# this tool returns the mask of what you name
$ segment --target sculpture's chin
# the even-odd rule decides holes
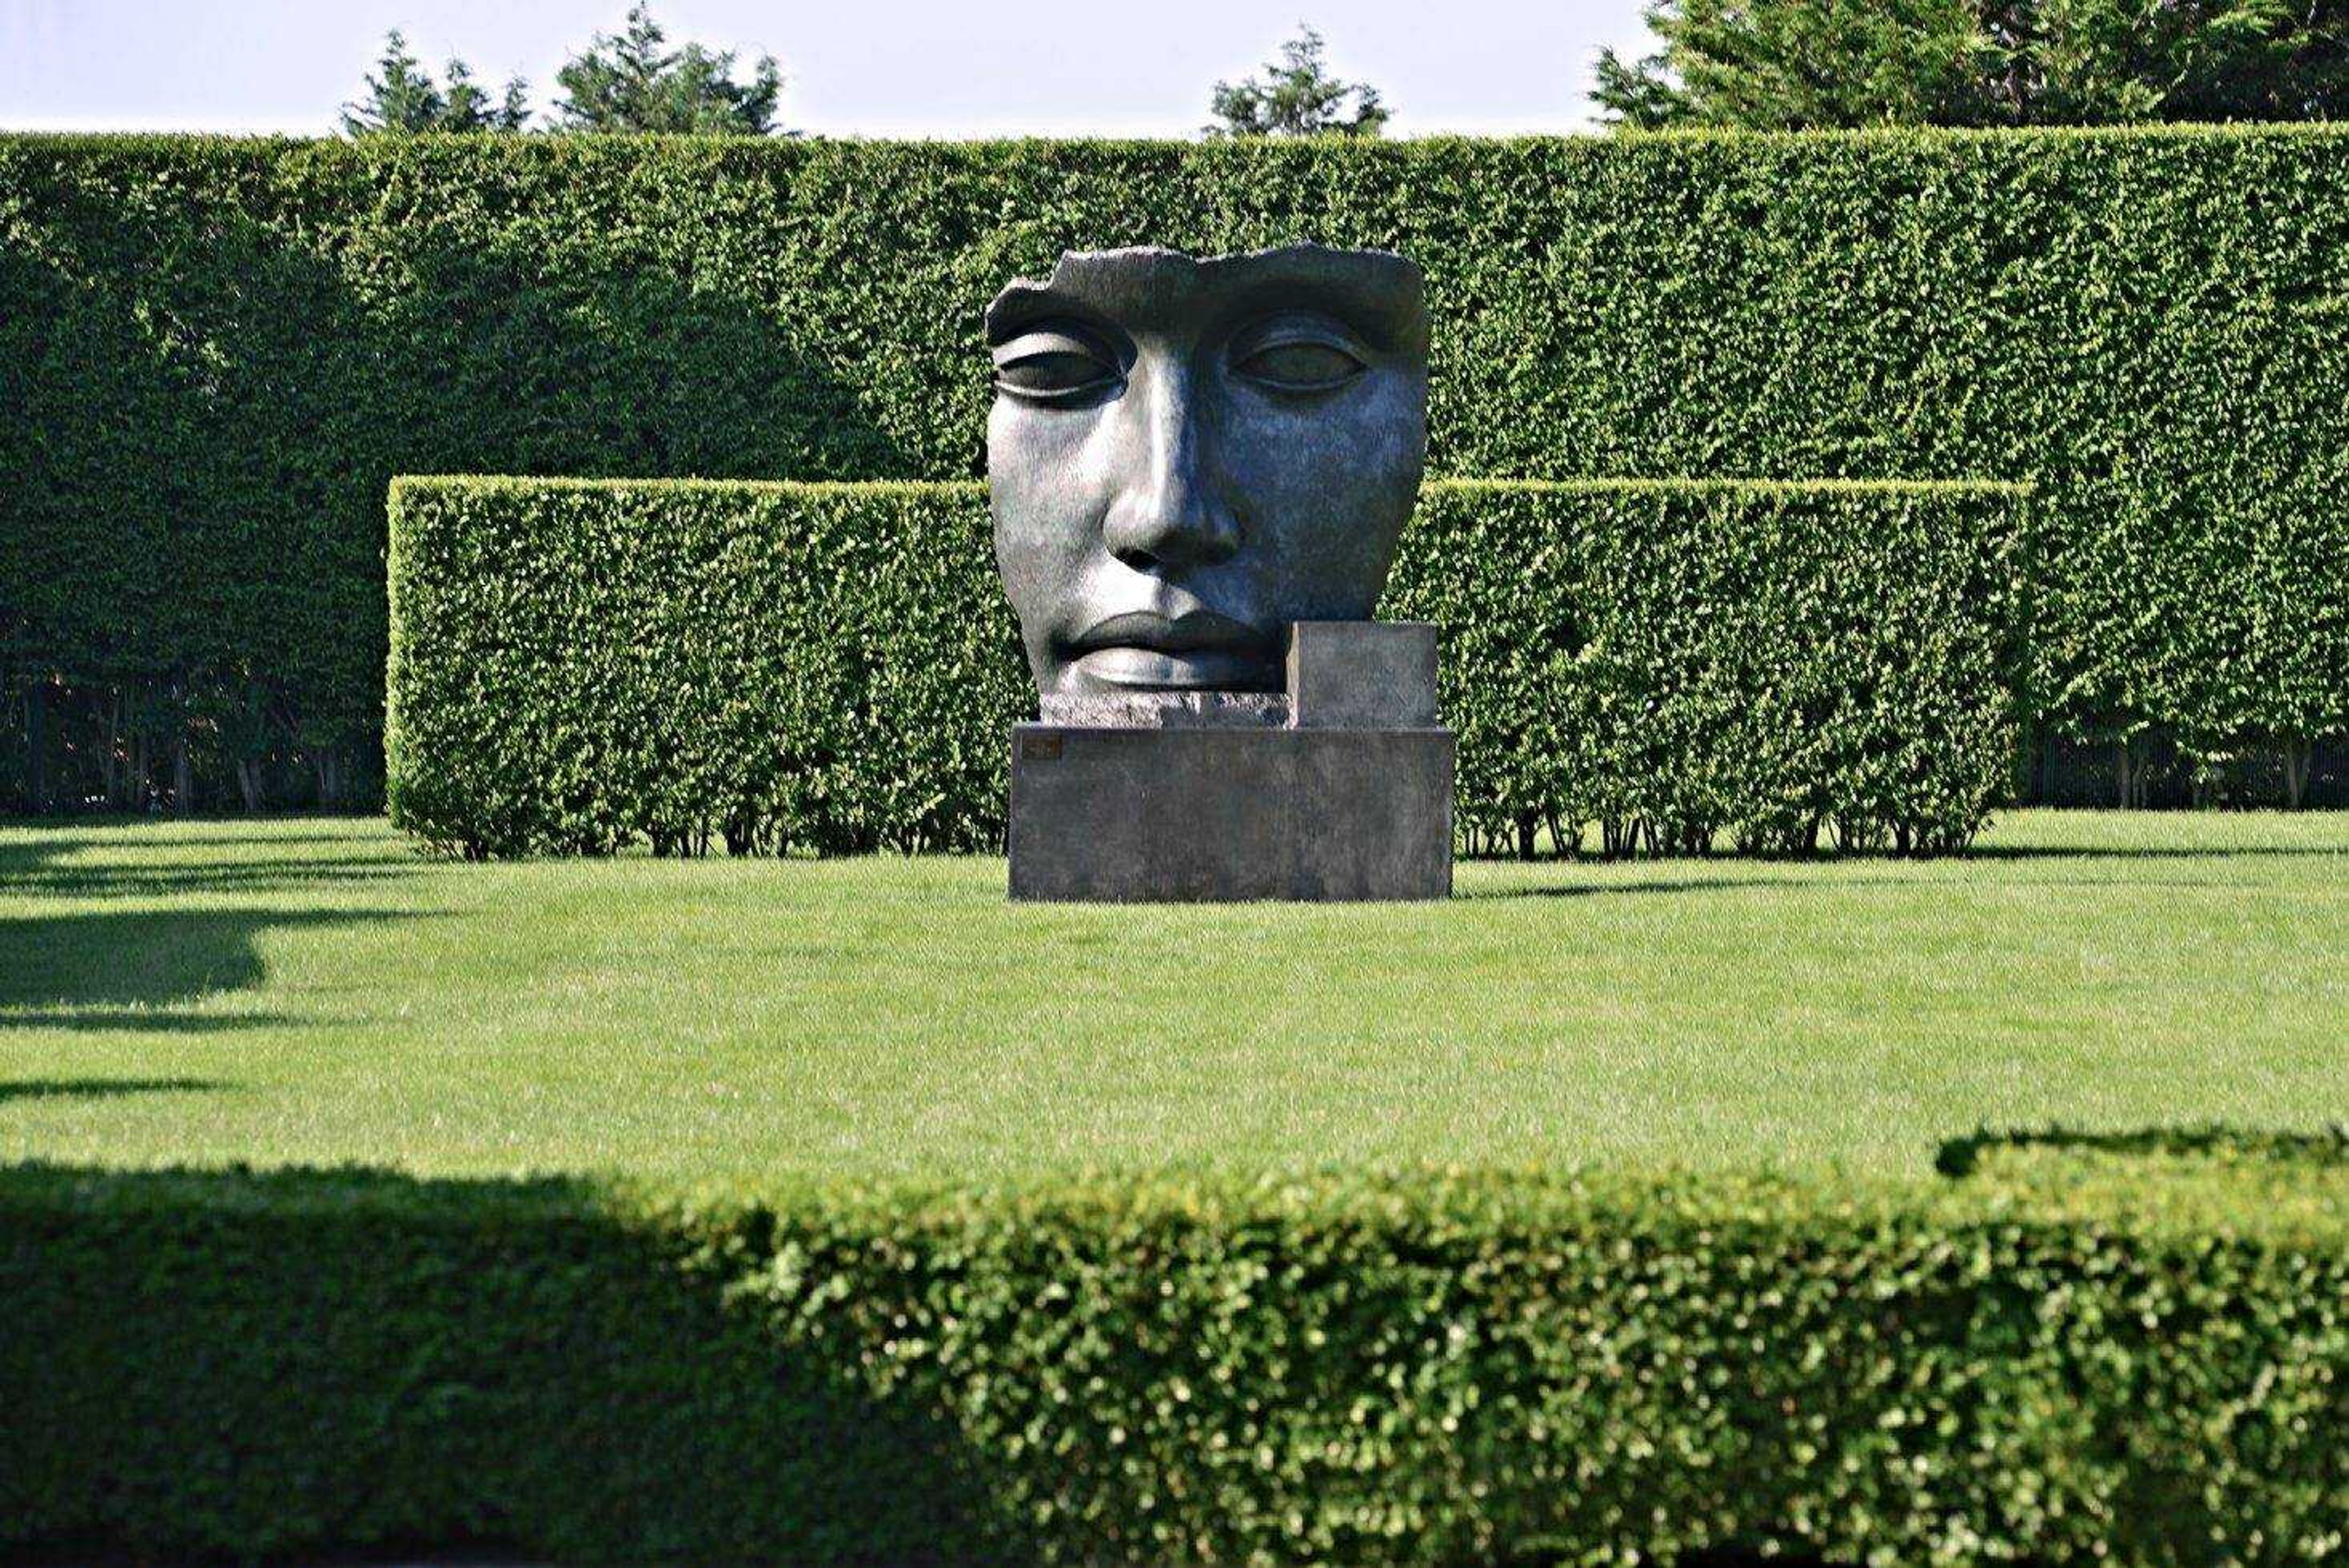
[[[1230,649],[1169,651],[1136,647],[1115,647],[1088,651],[1068,665],[1065,689],[1073,691],[1257,691],[1278,690],[1280,674],[1269,659],[1253,653]]]

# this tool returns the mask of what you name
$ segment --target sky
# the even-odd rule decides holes
[[[1007,135],[1190,136],[1204,123],[1212,83],[1252,75],[1305,20],[1323,33],[1336,74],[1375,85],[1394,111],[1390,134],[1561,132],[1588,128],[1591,65],[1602,46],[1640,52],[1647,36],[1635,0],[654,0],[654,14],[671,38],[776,57],[786,78],[781,122],[821,135],[960,138]],[[595,33],[617,31],[629,0],[0,0],[0,130],[330,133],[395,26],[434,67],[453,52],[492,88],[519,73],[542,112],[552,99],[554,70]]]

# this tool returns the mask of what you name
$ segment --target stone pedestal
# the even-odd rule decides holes
[[[1452,877],[1454,736],[1436,721],[1433,628],[1396,623],[1300,623],[1291,630],[1286,694],[1158,694],[1046,700],[1042,722],[1015,726],[1012,740],[1009,826],[1010,893],[1013,899],[1121,901],[1420,899],[1448,897]]]

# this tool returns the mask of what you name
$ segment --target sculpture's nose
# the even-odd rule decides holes
[[[1129,566],[1181,567],[1212,564],[1229,558],[1241,544],[1238,520],[1220,496],[1209,466],[1205,424],[1195,405],[1194,377],[1187,366],[1162,363],[1150,372],[1132,378],[1120,411],[1126,416],[1118,438],[1128,445],[1120,466],[1132,476],[1120,489],[1103,520],[1103,535],[1110,552]]]

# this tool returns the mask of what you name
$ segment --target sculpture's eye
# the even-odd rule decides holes
[[[1316,316],[1284,316],[1250,329],[1234,341],[1231,360],[1237,374],[1276,391],[1307,393],[1330,390],[1346,384],[1365,369],[1366,351],[1352,335],[1333,322]]]
[[[1055,404],[1082,401],[1107,391],[1121,382],[1123,372],[1113,357],[1085,335],[1062,327],[1042,327],[1025,332],[994,350],[997,389],[1030,401]]]

